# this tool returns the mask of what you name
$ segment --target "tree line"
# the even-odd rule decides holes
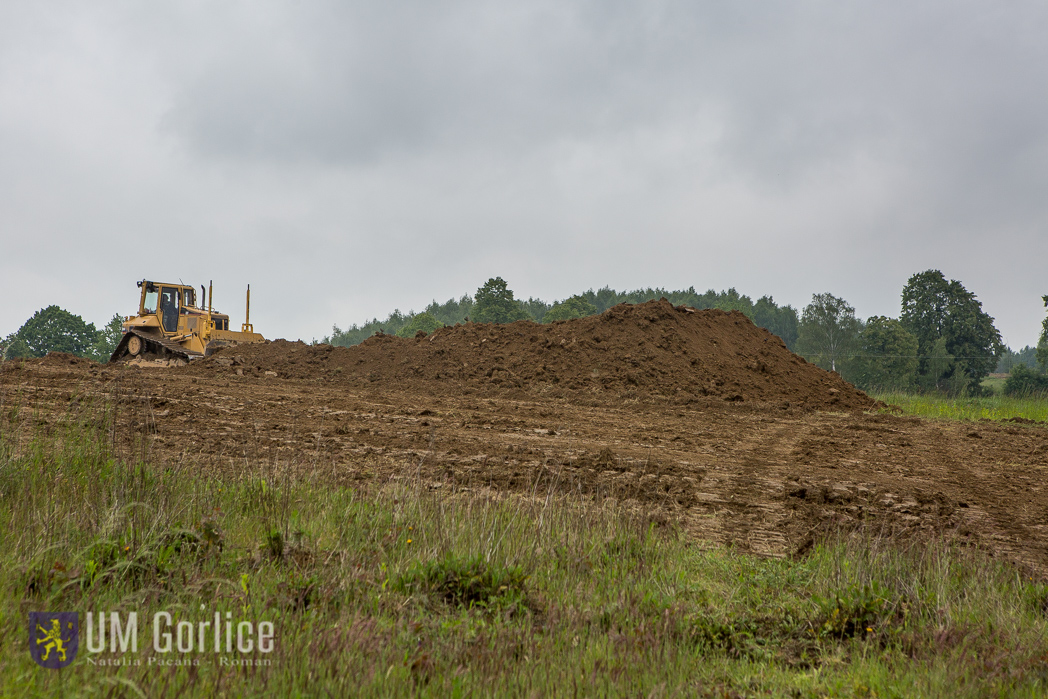
[[[617,292],[609,287],[587,291],[553,303],[534,298],[519,301],[502,277],[494,277],[479,288],[474,296],[467,295],[441,303],[434,300],[419,313],[394,311],[384,320],[374,319],[361,325],[355,324],[344,330],[335,325],[331,335],[323,338],[323,342],[341,346],[352,346],[379,332],[412,338],[420,331],[428,333],[438,328],[472,321],[503,323],[525,320],[546,323],[595,315],[621,303],[635,304],[664,297],[675,305],[684,305],[700,309],[714,308],[726,311],[739,310],[755,323],[779,336],[792,351],[798,339],[798,312],[790,305],[779,306],[771,296],[764,296],[756,301],[733,288],[719,293],[711,289],[701,294],[692,287],[686,290],[673,291],[661,288],[651,288]]]
[[[976,395],[982,392],[981,381],[993,371],[1009,374],[1004,392],[1014,394],[1048,393],[1048,316],[1043,321],[1039,344],[1016,352],[1004,346],[993,319],[982,308],[981,302],[957,280],[947,280],[938,269],[912,275],[902,290],[899,317],[875,316],[861,320],[847,301],[828,293],[813,294],[811,302],[799,313],[790,305],[779,306],[770,295],[756,301],[732,288],[725,291],[668,290],[660,287],[617,292],[609,287],[588,291],[551,303],[535,298],[517,299],[502,277],[491,278],[474,293],[440,303],[434,300],[421,313],[394,311],[385,319],[341,329],[336,325],[323,343],[352,346],[379,332],[408,338],[464,322],[506,323],[521,320],[548,323],[595,315],[621,303],[635,304],[660,298],[699,309],[739,310],[755,323],[780,337],[789,349],[866,390],[931,391],[954,395]],[[116,313],[102,330],[53,304],[39,311],[0,343],[0,358],[41,357],[53,350],[106,362],[120,340],[122,317]],[[1048,308],[1048,295],[1042,298]]]
[[[939,270],[928,270],[911,277],[902,290],[899,318],[875,316],[864,321],[857,318],[852,307],[845,301],[830,294],[816,294],[801,315],[797,352],[818,365],[837,372],[856,385],[866,390],[935,392],[958,396],[979,395],[989,392],[980,383],[992,372],[1010,372],[1003,391],[1012,395],[1044,394],[1048,388],[1048,317],[1043,322],[1038,348],[1027,347],[1017,353],[1005,347],[991,317],[983,311],[981,302],[957,280],[947,280]],[[1048,307],[1048,295],[1042,299]]]
[[[980,383],[992,372],[1010,372],[1004,391],[1019,394],[1048,391],[1048,317],[1044,322],[1038,348],[1027,347],[1016,353],[1005,346],[992,318],[982,308],[981,302],[957,280],[949,280],[937,269],[913,275],[903,289],[899,317],[875,316],[861,320],[847,301],[828,293],[815,294],[800,314],[790,305],[779,306],[770,295],[755,301],[733,289],[699,293],[693,288],[675,291],[659,288],[619,291],[607,287],[591,290],[551,303],[535,298],[518,301],[501,276],[490,279],[474,294],[440,303],[434,300],[420,313],[395,311],[384,320],[375,320],[343,330],[336,325],[325,343],[346,346],[357,344],[377,332],[411,337],[443,327],[471,321],[503,323],[524,320],[546,323],[598,314],[619,303],[637,303],[660,298],[699,309],[739,310],[760,326],[781,337],[786,346],[822,368],[834,371],[864,390],[937,392],[952,395],[977,395],[985,392]]]

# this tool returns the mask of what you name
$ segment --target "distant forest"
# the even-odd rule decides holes
[[[948,280],[936,269],[913,275],[903,289],[900,317],[875,316],[864,320],[855,315],[855,309],[843,299],[828,293],[812,295],[812,302],[799,312],[790,305],[779,306],[770,295],[755,301],[733,288],[723,291],[670,290],[659,287],[620,292],[609,287],[588,291],[551,303],[535,298],[518,301],[501,276],[490,279],[476,293],[440,303],[434,300],[423,311],[404,313],[396,309],[384,320],[377,319],[342,330],[337,325],[323,343],[345,346],[358,344],[377,332],[411,338],[464,322],[505,323],[523,320],[545,323],[596,315],[620,303],[636,304],[659,298],[698,309],[739,310],[759,326],[780,337],[790,350],[868,390],[932,391],[956,395],[980,395],[989,390],[981,382],[993,371],[1009,374],[1006,393],[1027,394],[1048,392],[1048,318],[1045,322],[1039,347],[1025,347],[1017,352],[1004,346],[1000,334],[974,294],[956,280]]]
[[[631,291],[617,291],[607,286],[596,291],[592,289],[559,302],[550,303],[534,297],[516,302],[525,314],[518,319],[529,319],[540,323],[598,314],[620,303],[635,304],[664,297],[675,305],[684,305],[699,309],[739,310],[759,326],[767,329],[781,338],[792,351],[795,347],[798,336],[799,313],[791,305],[778,306],[771,296],[763,296],[756,302],[732,288],[719,292],[710,289],[704,293],[697,292],[694,287],[684,290],[672,291],[661,288],[650,288]],[[379,332],[404,336],[414,336],[417,327],[424,324],[415,321],[424,314],[437,323],[437,327],[453,325],[479,319],[472,316],[476,302],[473,296],[466,294],[457,300],[453,298],[441,304],[434,300],[419,313],[395,310],[384,320],[374,319],[362,325],[354,325],[344,330],[334,326],[331,336],[322,338],[324,343],[342,346],[352,346]]]

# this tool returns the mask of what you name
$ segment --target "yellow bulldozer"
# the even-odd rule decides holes
[[[196,288],[190,285],[156,282],[144,280],[137,282],[141,291],[138,315],[127,317],[122,327],[124,333],[109,362],[128,361],[134,359],[188,361],[209,355],[222,347],[239,344],[265,342],[264,336],[254,333],[250,320],[250,286],[248,286],[246,316],[239,332],[229,329],[229,316],[215,311],[212,307],[213,296],[210,283],[207,292],[201,285],[201,301],[197,304]]]

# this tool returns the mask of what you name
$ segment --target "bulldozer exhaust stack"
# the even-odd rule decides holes
[[[250,322],[250,283],[247,287],[246,304],[245,321],[242,325],[242,333],[253,333],[253,326]]]

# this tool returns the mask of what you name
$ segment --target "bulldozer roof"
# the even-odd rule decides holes
[[[194,285],[188,285],[181,283],[161,282],[149,280],[142,280],[137,283],[138,287],[146,286],[147,288],[164,286],[169,287],[174,287],[184,289],[195,289]]]

